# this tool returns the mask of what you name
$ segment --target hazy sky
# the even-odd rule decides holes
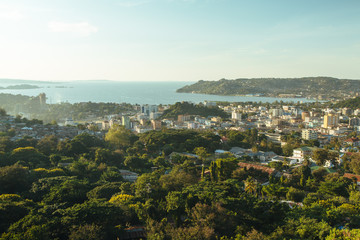
[[[328,76],[343,78],[360,79],[360,0],[164,0],[0,0],[0,78],[14,78],[40,80],[62,80],[103,79],[125,81],[179,81],[216,80],[223,78],[256,77],[283,77]]]

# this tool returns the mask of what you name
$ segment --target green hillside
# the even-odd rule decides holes
[[[258,94],[266,96],[278,96],[282,94],[291,94],[306,97],[316,97],[323,94],[325,98],[337,98],[342,95],[352,92],[358,92],[360,88],[360,81],[356,80],[350,80],[327,77],[305,77],[303,78],[255,78],[249,79],[245,78],[241,78],[233,80],[222,79],[218,81],[207,81],[201,80],[194,84],[185,86],[177,90],[177,92],[186,93],[195,93],[219,95],[235,95]]]

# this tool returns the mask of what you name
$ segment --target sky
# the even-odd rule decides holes
[[[354,0],[170,0],[0,0],[0,78],[6,78],[57,81],[82,80],[149,81],[187,81],[269,77],[292,77],[325,76],[350,79],[360,79],[360,0]]]

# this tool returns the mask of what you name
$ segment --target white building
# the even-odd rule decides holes
[[[302,139],[307,140],[316,140],[318,138],[318,134],[315,130],[311,129],[303,129],[302,132]]]
[[[120,174],[124,180],[131,182],[135,182],[137,180],[138,176],[138,174],[137,173],[126,170],[119,170]]]
[[[274,117],[278,117],[282,115],[283,115],[283,110],[281,109],[270,109],[270,111],[269,111],[272,116]]]
[[[237,120],[241,120],[242,116],[242,114],[238,112],[234,111],[232,113],[232,119]]]

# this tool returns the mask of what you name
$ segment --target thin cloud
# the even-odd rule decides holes
[[[118,5],[122,7],[134,7],[146,4],[152,1],[150,0],[121,0],[117,2]]]
[[[48,23],[48,27],[51,32],[66,33],[73,33],[78,34],[82,36],[88,36],[97,32],[98,28],[92,25],[87,22],[70,23],[55,21]]]
[[[15,21],[19,21],[23,19],[24,17],[24,16],[21,12],[17,10],[13,10],[9,9],[0,8],[0,19]]]
[[[122,7],[135,7],[150,3],[163,2],[184,2],[193,3],[197,1],[195,0],[119,0],[116,4]]]

